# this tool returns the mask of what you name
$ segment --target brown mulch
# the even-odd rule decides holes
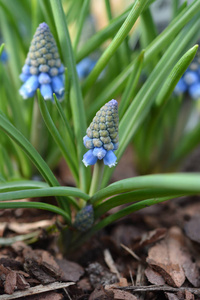
[[[148,299],[200,299],[200,232],[199,228],[200,218],[200,202],[198,197],[175,200],[151,207],[145,209],[119,221],[100,232],[77,251],[65,258],[60,249],[57,234],[48,235],[45,228],[41,228],[36,240],[29,245],[19,240],[8,246],[0,246],[0,299],[83,299]],[[28,222],[26,216],[30,212],[25,210],[17,218],[14,210],[5,211],[1,213],[0,219],[4,225],[1,230],[1,239],[5,240],[11,237],[29,233],[33,225],[33,232],[37,227],[48,226],[57,222],[57,217],[47,213],[45,218],[45,214],[35,210],[31,210],[31,215],[35,216],[34,223]]]

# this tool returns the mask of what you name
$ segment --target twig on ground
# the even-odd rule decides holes
[[[0,296],[1,297],[0,299],[7,300],[15,299],[28,296],[42,293],[52,291],[59,289],[65,288],[71,285],[73,285],[76,283],[72,282],[55,282],[50,284],[43,286],[45,285],[40,285],[33,287],[27,289],[23,291],[17,291],[10,295],[6,295],[6,294]]]

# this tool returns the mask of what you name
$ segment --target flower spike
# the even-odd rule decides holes
[[[45,100],[53,100],[53,94],[54,92],[60,101],[64,95],[64,67],[61,62],[56,44],[54,39],[47,24],[42,22],[38,27],[32,40],[26,60],[21,72],[20,78],[24,83],[19,91],[23,98],[26,99],[33,96],[39,87],[41,93]]]
[[[83,155],[83,162],[87,168],[88,165],[94,165],[98,159],[101,160],[103,159],[104,164],[110,167],[115,166],[117,158],[113,152],[118,149],[118,125],[119,121],[118,114],[118,104],[116,100],[112,99],[112,100],[105,104],[97,113],[87,130],[87,135],[83,138],[83,142],[86,148],[91,149]]]
[[[93,206],[90,204],[88,204],[80,210],[77,214],[75,218],[74,224],[73,224],[75,228],[82,232],[84,232],[91,228],[94,222],[94,215]]]

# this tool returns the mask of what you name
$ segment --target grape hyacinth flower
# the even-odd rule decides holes
[[[73,224],[75,228],[82,232],[84,232],[88,230],[93,225],[94,219],[94,215],[93,206],[89,204],[88,204],[79,211],[76,215],[75,219],[74,224]]]
[[[8,55],[6,51],[4,50],[3,50],[0,57],[0,61],[5,64],[8,60]]]
[[[200,58],[198,54],[197,55],[186,71],[181,78],[176,86],[174,91],[176,95],[180,95],[187,92],[192,99],[196,100],[200,99]]]
[[[94,165],[98,159],[101,160],[103,159],[104,164],[110,167],[115,166],[117,158],[113,152],[118,149],[118,125],[119,121],[118,114],[118,104],[116,100],[112,99],[112,100],[105,104],[97,113],[87,130],[87,135],[83,139],[84,144],[86,148],[90,150],[85,153],[83,157],[83,162],[87,168],[88,165]]]
[[[94,67],[96,63],[96,60],[94,60],[88,57],[85,58],[79,62],[76,66],[77,73],[80,80],[82,80],[87,77]]]
[[[33,37],[26,60],[21,72],[20,78],[24,83],[19,91],[23,98],[26,99],[33,96],[39,87],[41,93],[45,100],[53,100],[53,92],[60,101],[64,95],[64,67],[61,62],[56,44],[54,39],[47,24],[42,22],[38,27]]]

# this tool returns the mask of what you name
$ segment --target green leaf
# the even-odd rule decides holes
[[[88,13],[90,2],[90,0],[85,0],[83,3],[80,13],[77,26],[78,28],[74,42],[73,46],[74,52],[75,54],[77,51],[77,49],[80,38],[82,31],[85,19]]]
[[[192,130],[188,132],[183,136],[174,152],[173,151],[170,163],[174,166],[178,166],[181,161],[194,149],[199,145],[200,139],[200,124],[198,123]]]
[[[200,194],[200,174],[180,173],[175,174],[167,174],[165,175],[161,174],[140,176],[138,177],[130,178],[118,181],[101,190],[94,194],[94,195],[90,200],[92,204],[95,204],[102,200],[114,195],[121,193],[123,193],[141,189],[150,189],[154,188],[161,189],[165,189],[173,192],[179,192],[185,195],[193,193],[194,194]]]
[[[74,133],[73,133],[69,123],[65,115],[62,107],[59,100],[57,98],[55,94],[53,95],[54,97],[55,103],[61,118],[65,127],[65,132],[67,143],[67,144],[71,150],[74,154],[75,157],[76,155],[76,149],[74,141]]]
[[[44,182],[29,180],[21,180],[19,181],[14,181],[10,182],[0,183],[0,192],[8,192],[21,190],[28,189],[47,188],[48,186],[48,184]]]
[[[79,197],[85,200],[86,202],[89,198],[89,195],[86,194],[77,188],[69,187],[56,187],[42,188],[42,186],[37,188],[36,187],[33,189],[30,184],[30,189],[22,190],[17,190],[10,192],[2,192],[0,195],[0,201],[11,200],[17,200],[27,198],[43,197],[52,196],[66,196]],[[67,198],[66,202],[67,200],[71,202],[71,198]],[[26,189],[29,186],[27,185]],[[19,182],[19,186],[20,188],[20,184]],[[74,204],[74,202],[71,203]]]
[[[133,70],[129,78],[128,82],[124,91],[121,98],[119,109],[119,119],[121,119],[127,109],[130,104],[130,102],[134,97],[134,95],[138,81],[140,77],[143,65],[144,53],[146,52],[143,50],[139,56],[137,58],[134,64]]]
[[[78,62],[82,60],[83,58],[87,56],[91,53],[96,49],[100,47],[100,45],[110,38],[112,38],[116,33],[119,29],[125,20],[128,15],[129,12],[132,7],[132,4],[124,13],[119,16],[115,18],[110,22],[108,26],[107,26],[103,29],[99,31],[88,40],[86,44],[84,44],[80,50],[78,52],[76,56],[76,61]]]
[[[37,97],[38,95],[38,101],[41,113],[45,123],[49,131],[59,147],[65,159],[68,164],[71,171],[77,183],[79,182],[78,174],[77,170],[77,166],[75,164],[75,158],[71,156],[70,152],[69,151],[64,143],[62,138],[51,117],[47,108],[45,101],[38,90]]]
[[[86,132],[86,119],[81,90],[79,81],[78,76],[76,70],[76,64],[71,43],[66,21],[62,5],[61,0],[53,1],[55,0],[50,0],[51,5],[57,30],[62,51],[63,55],[64,61],[67,67],[69,76],[71,91],[71,95],[70,99],[71,103],[74,127],[77,146],[78,158],[78,162],[80,173],[80,186],[84,191],[88,191],[91,178],[90,170],[85,168],[82,162],[83,155],[85,151],[82,139]]]
[[[59,183],[54,175],[45,162],[39,154],[26,138],[12,125],[4,115],[0,112],[0,128],[15,142],[16,142],[32,161],[35,165],[45,180],[52,186],[59,186]],[[62,205],[62,200],[64,199],[57,199],[58,201],[60,206],[66,205],[65,201]],[[65,207],[65,209],[69,209],[66,206]]]
[[[135,65],[136,61],[134,58],[133,60],[129,65],[129,66],[124,69],[115,79],[106,86],[104,88],[102,91],[93,102],[89,105],[88,110],[88,120],[91,121],[91,120],[99,109],[102,106],[108,101],[114,98],[121,92],[126,85],[128,78],[135,68]]]
[[[176,198],[176,197],[180,197],[183,195],[179,192],[176,193],[165,189],[152,188],[152,189],[137,190],[132,192],[124,193],[118,195],[110,198],[105,201],[101,202],[95,206],[95,210],[94,211],[95,215],[95,219],[96,219],[103,215],[111,209],[118,206],[125,204],[141,201],[141,200],[145,200],[151,198],[171,197]]]
[[[0,58],[1,56],[1,55],[5,46],[5,44],[1,44],[0,49]]]
[[[88,231],[88,236],[90,236],[94,234],[94,233],[107,226],[115,221],[120,219],[121,218],[134,212],[153,205],[169,200],[175,198],[174,196],[171,197],[167,196],[169,197],[165,197],[150,199],[144,200],[133,204],[128,206],[127,207],[120,210],[116,213],[114,213],[110,215],[93,226],[89,233]]]
[[[173,92],[175,87],[177,84],[179,80],[186,70],[192,61],[198,49],[198,45],[196,45],[186,52],[176,64],[168,76],[167,79],[163,85],[157,97],[155,102],[158,106],[162,105],[167,102],[167,101]]]
[[[32,209],[30,208],[46,210],[53,212],[62,216],[68,222],[70,222],[70,218],[67,212],[66,212],[60,208],[53,205],[48,204],[44,203],[36,202],[0,202],[0,209],[10,209],[25,208]]]
[[[136,0],[128,16],[119,30],[110,44],[106,49],[96,64],[84,83],[83,90],[84,95],[94,83],[107,64],[110,59],[119,47],[128,34],[131,29],[142,11],[147,3],[149,1],[147,0]]]

